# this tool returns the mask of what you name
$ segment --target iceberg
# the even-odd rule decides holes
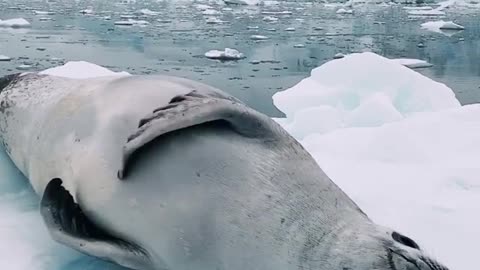
[[[274,103],[287,117],[275,119],[302,143],[328,175],[375,221],[411,235],[427,250],[443,261],[450,269],[467,270],[476,264],[476,248],[480,239],[478,232],[480,220],[476,214],[480,203],[480,167],[478,160],[480,153],[480,104],[461,106],[450,88],[433,81],[393,60],[371,53],[349,54],[341,59],[331,61],[313,70],[311,76],[293,87],[273,95]]]
[[[397,121],[413,114],[420,112],[452,108],[461,106],[452,90],[443,84],[434,81],[396,62],[373,53],[368,52],[364,53],[346,55],[345,57],[331,61],[313,70],[310,77],[305,79],[290,89],[277,93],[273,96],[274,104],[287,115],[284,127],[295,136],[302,138],[315,130],[325,132],[331,131],[323,125],[324,121],[318,120],[308,123],[307,127],[303,128],[305,122],[303,110],[321,109],[338,120],[334,127],[350,127],[377,126],[388,122]]]

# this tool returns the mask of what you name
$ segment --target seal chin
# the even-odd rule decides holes
[[[391,248],[387,248],[387,257],[388,263],[390,270],[450,270],[444,266],[432,259],[425,255],[420,251],[410,251],[402,249],[389,247]]]

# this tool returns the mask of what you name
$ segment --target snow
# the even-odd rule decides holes
[[[450,30],[457,31],[462,30],[465,28],[464,27],[458,24],[456,24],[451,21],[446,21],[441,20],[437,21],[432,21],[426,22],[421,25],[422,28],[427,30],[440,33],[444,33],[445,32],[441,30]]]
[[[212,50],[205,53],[205,57],[212,59],[223,60],[236,60],[240,59],[245,58],[245,56],[237,50],[228,48],[225,48],[224,51],[216,50]]]
[[[126,72],[114,72],[109,70],[103,67],[90,63],[82,61],[69,61],[65,65],[52,68],[39,72],[39,74],[50,75],[79,79],[83,79],[96,77],[115,76],[127,76],[130,74]]]
[[[313,70],[312,75],[295,86],[273,96],[275,105],[286,114],[286,118],[275,119],[298,139],[313,156],[325,172],[376,222],[391,227],[412,237],[428,252],[452,269],[467,270],[476,264],[477,247],[480,240],[480,220],[476,214],[480,209],[480,167],[478,160],[480,153],[480,104],[461,106],[451,89],[401,65],[397,62],[371,53],[347,55],[344,59],[333,60]]]
[[[0,20],[0,27],[19,28],[21,28],[30,27],[30,23],[26,20],[22,18],[14,18],[16,19]]]
[[[313,70],[310,76],[291,88],[274,95],[273,99],[276,106],[286,114],[286,118],[275,119],[300,141],[337,185],[341,188],[376,222],[393,228],[415,239],[428,253],[432,254],[451,269],[470,270],[477,262],[480,221],[477,214],[480,209],[480,166],[477,161],[480,154],[480,104],[461,106],[450,88],[433,81],[393,60],[371,53],[350,54],[341,59],[333,60]],[[29,186],[27,181],[14,166],[4,152],[0,150],[0,214],[0,238],[5,244],[0,246],[0,269],[18,270],[79,269],[118,269],[55,243],[50,237],[40,217],[38,209],[38,199]],[[125,75],[85,62],[69,62],[63,66],[46,70],[42,74],[79,78]],[[11,261],[11,257],[23,259]]]
[[[11,58],[8,56],[4,55],[0,55],[0,61],[11,61]]]
[[[391,60],[407,67],[412,68],[423,68],[432,67],[433,65],[424,60],[415,59],[403,58],[399,58],[397,59],[393,59]]]

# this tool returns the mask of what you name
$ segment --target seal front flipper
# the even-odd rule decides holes
[[[75,203],[72,196],[62,185],[62,180],[57,178],[50,181],[46,187],[41,200],[41,214],[54,240],[86,254],[119,264],[120,265],[131,268],[152,269],[149,257],[143,249],[133,244],[113,236],[106,231],[95,225],[83,212],[79,205]]]
[[[189,94],[174,97],[168,105],[157,109],[150,115],[140,120],[138,129],[134,134],[129,137],[127,142],[123,149],[122,165],[118,173],[118,179],[127,178],[129,161],[134,152],[161,135],[174,131],[210,122],[219,121],[227,122],[232,129],[243,136],[262,139],[272,141],[282,138],[289,138],[285,131],[268,117],[258,112],[235,100],[212,95],[204,95],[192,90]]]

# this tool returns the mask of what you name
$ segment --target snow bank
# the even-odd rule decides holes
[[[301,138],[313,132],[327,132],[340,127],[378,126],[388,122],[397,121],[417,112],[433,111],[461,106],[451,89],[442,84],[433,81],[410,69],[391,60],[372,53],[349,54],[343,58],[331,61],[313,70],[310,77],[303,80],[295,86],[285,91],[276,93],[273,97],[275,105],[287,115],[286,129],[296,136]],[[311,114],[311,110],[322,112],[314,123],[304,117]]]
[[[433,65],[424,60],[414,59],[403,58],[400,58],[396,59],[392,59],[392,61],[410,68],[423,68],[432,67]]]
[[[228,48],[224,48],[226,49],[224,51],[216,50],[212,50],[205,53],[205,57],[210,58],[208,59],[227,60],[236,60],[245,58],[245,56],[237,50]]]
[[[452,269],[467,270],[476,264],[477,247],[480,240],[480,219],[477,214],[480,210],[480,165],[477,160],[480,155],[480,104],[461,106],[450,89],[403,66],[397,62],[371,53],[348,55],[342,59],[331,61],[313,70],[311,76],[292,88],[274,95],[274,104],[287,115],[287,119],[276,119],[303,144],[329,176],[375,221],[403,232],[417,240],[425,250],[436,257]]]
[[[440,20],[438,21],[431,21],[421,24],[421,28],[431,31],[444,34],[448,34],[449,33],[441,30],[459,31],[464,29],[464,27],[458,24],[456,24],[451,21],[446,21]]]
[[[83,79],[96,77],[115,76],[127,76],[131,74],[124,72],[114,72],[110,70],[100,66],[90,63],[82,61],[72,61],[65,64],[65,65],[52,68],[39,72],[39,74],[50,75],[79,79]]]
[[[19,28],[23,28],[30,27],[31,25],[28,21],[22,18],[14,18],[16,19],[0,20],[0,27]]]

